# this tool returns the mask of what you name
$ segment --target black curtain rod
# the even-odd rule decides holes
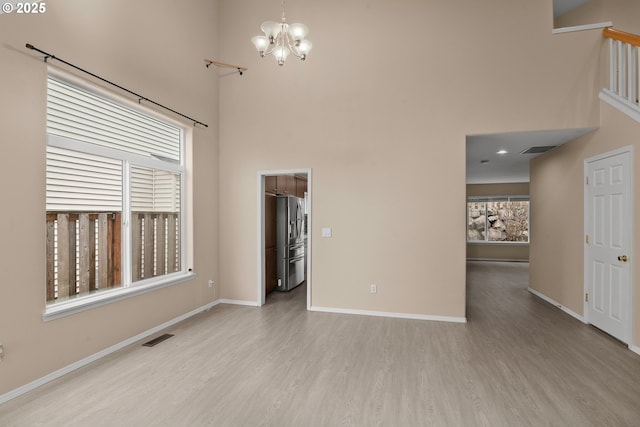
[[[145,101],[172,112],[193,122],[194,126],[198,124],[208,127],[208,125],[202,122],[185,115],[177,111],[163,105],[123,87],[117,84],[86,70],[39,49],[28,43],[27,42],[26,48],[36,51],[44,55],[44,61],[46,62],[50,59],[54,59],[104,82],[116,87],[138,98],[138,102]]]

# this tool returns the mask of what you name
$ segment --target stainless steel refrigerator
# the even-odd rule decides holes
[[[281,195],[277,196],[276,205],[276,222],[277,266],[277,283],[276,290],[283,291],[288,291],[299,285],[304,281],[305,267],[305,248],[306,244],[304,199],[298,197]]]

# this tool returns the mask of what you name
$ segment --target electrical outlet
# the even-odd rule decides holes
[[[370,290],[371,294],[376,294],[377,292],[377,285],[375,284],[371,284],[370,286]]]
[[[209,288],[213,288],[213,287],[215,283],[213,280],[209,280],[208,282],[208,286]]]

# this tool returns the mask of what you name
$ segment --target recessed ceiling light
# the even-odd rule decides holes
[[[503,155],[508,153],[508,151],[503,149],[502,149],[498,151],[497,150],[497,154],[499,154]]]

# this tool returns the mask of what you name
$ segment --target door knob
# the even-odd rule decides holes
[[[618,256],[618,260],[622,262],[626,262],[628,261],[628,257],[625,255],[620,255],[622,256]]]

